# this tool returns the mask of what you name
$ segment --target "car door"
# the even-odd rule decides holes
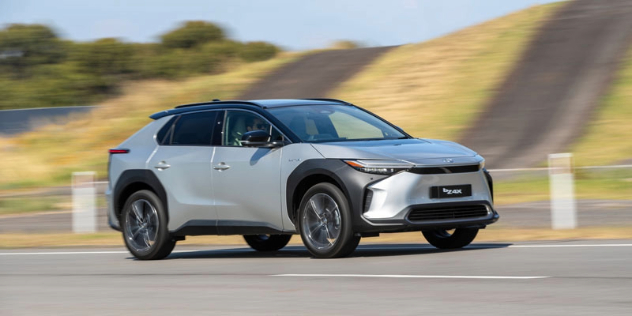
[[[217,214],[214,205],[212,187],[212,176],[211,161],[214,149],[212,145],[214,130],[217,130],[218,138],[220,131],[220,119],[224,111],[206,111],[180,115],[173,121],[171,127],[167,126],[157,134],[163,139],[157,139],[160,144],[155,152],[148,161],[147,168],[153,170],[161,182],[167,193],[169,212],[169,230],[173,231],[194,220],[197,226],[207,226],[212,230],[216,230]]]
[[[224,125],[222,131],[222,146],[216,147],[212,162],[213,168],[213,174],[212,178],[216,209],[218,214],[218,229],[220,234],[242,234],[265,233],[270,230],[279,231],[283,229],[281,205],[281,195],[280,166],[283,148],[265,148],[245,147],[241,145],[240,141],[243,134],[252,129],[253,123],[256,129],[267,129],[275,141],[282,139],[280,132],[264,118],[253,112],[245,110],[227,110],[225,116]]]

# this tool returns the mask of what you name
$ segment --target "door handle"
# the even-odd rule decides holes
[[[214,166],[213,169],[221,171],[229,169],[231,167],[228,165],[224,163],[226,162],[220,162],[219,164]]]
[[[154,168],[155,168],[161,171],[169,168],[171,166],[164,161],[162,161],[158,163]]]

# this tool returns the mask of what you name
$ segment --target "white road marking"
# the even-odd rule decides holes
[[[85,251],[83,252],[26,252],[4,253],[0,253],[0,255],[10,256],[11,255],[67,255],[90,254],[119,254],[130,253],[126,251]]]
[[[464,247],[466,249],[491,249],[514,248],[556,248],[579,247],[632,247],[632,244],[538,244],[516,245],[504,245],[500,244],[496,245],[492,244],[486,245],[480,245],[475,244]],[[408,246],[395,246],[371,247],[371,245],[360,245],[358,249],[365,250],[404,250],[427,249],[436,249],[435,247],[430,245]],[[378,245],[377,243],[372,245]]]
[[[270,275],[274,277],[332,277],[365,278],[412,278],[435,279],[500,279],[521,280],[538,279],[551,278],[548,276],[464,276],[442,275],[383,275],[361,274],[280,274],[276,275]]]
[[[632,247],[632,244],[562,244],[542,245],[535,244],[533,245],[511,245],[507,247],[514,248],[555,248],[576,247]]]

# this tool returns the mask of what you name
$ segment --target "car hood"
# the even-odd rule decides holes
[[[480,163],[483,159],[477,153],[459,144],[448,141],[425,139],[399,139],[397,140],[355,141],[323,143],[313,143],[312,146],[326,158],[339,159],[394,159],[406,161],[418,165],[442,165],[446,163],[459,164]],[[446,158],[452,158],[448,161],[444,161]]]

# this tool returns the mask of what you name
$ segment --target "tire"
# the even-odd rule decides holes
[[[167,225],[168,222],[165,208],[161,200],[152,192],[148,190],[142,190],[134,193],[128,198],[123,209],[121,220],[122,224],[123,239],[127,248],[134,257],[141,260],[156,260],[165,258],[170,254],[175,246],[175,240],[170,236]]]
[[[292,236],[293,235],[244,235],[243,237],[250,247],[258,251],[267,252],[280,250],[288,244]]]
[[[453,233],[449,233],[448,231],[443,229],[428,231],[422,231],[423,235],[429,243],[437,248],[442,249],[455,249],[462,248],[470,244],[475,238],[478,232],[479,228],[456,228]]]
[[[335,258],[347,256],[353,252],[359,243],[361,238],[360,236],[355,236],[352,227],[352,216],[347,199],[340,189],[336,186],[330,183],[319,183],[310,188],[303,197],[299,207],[297,221],[300,234],[305,246],[314,257],[321,258]]]

